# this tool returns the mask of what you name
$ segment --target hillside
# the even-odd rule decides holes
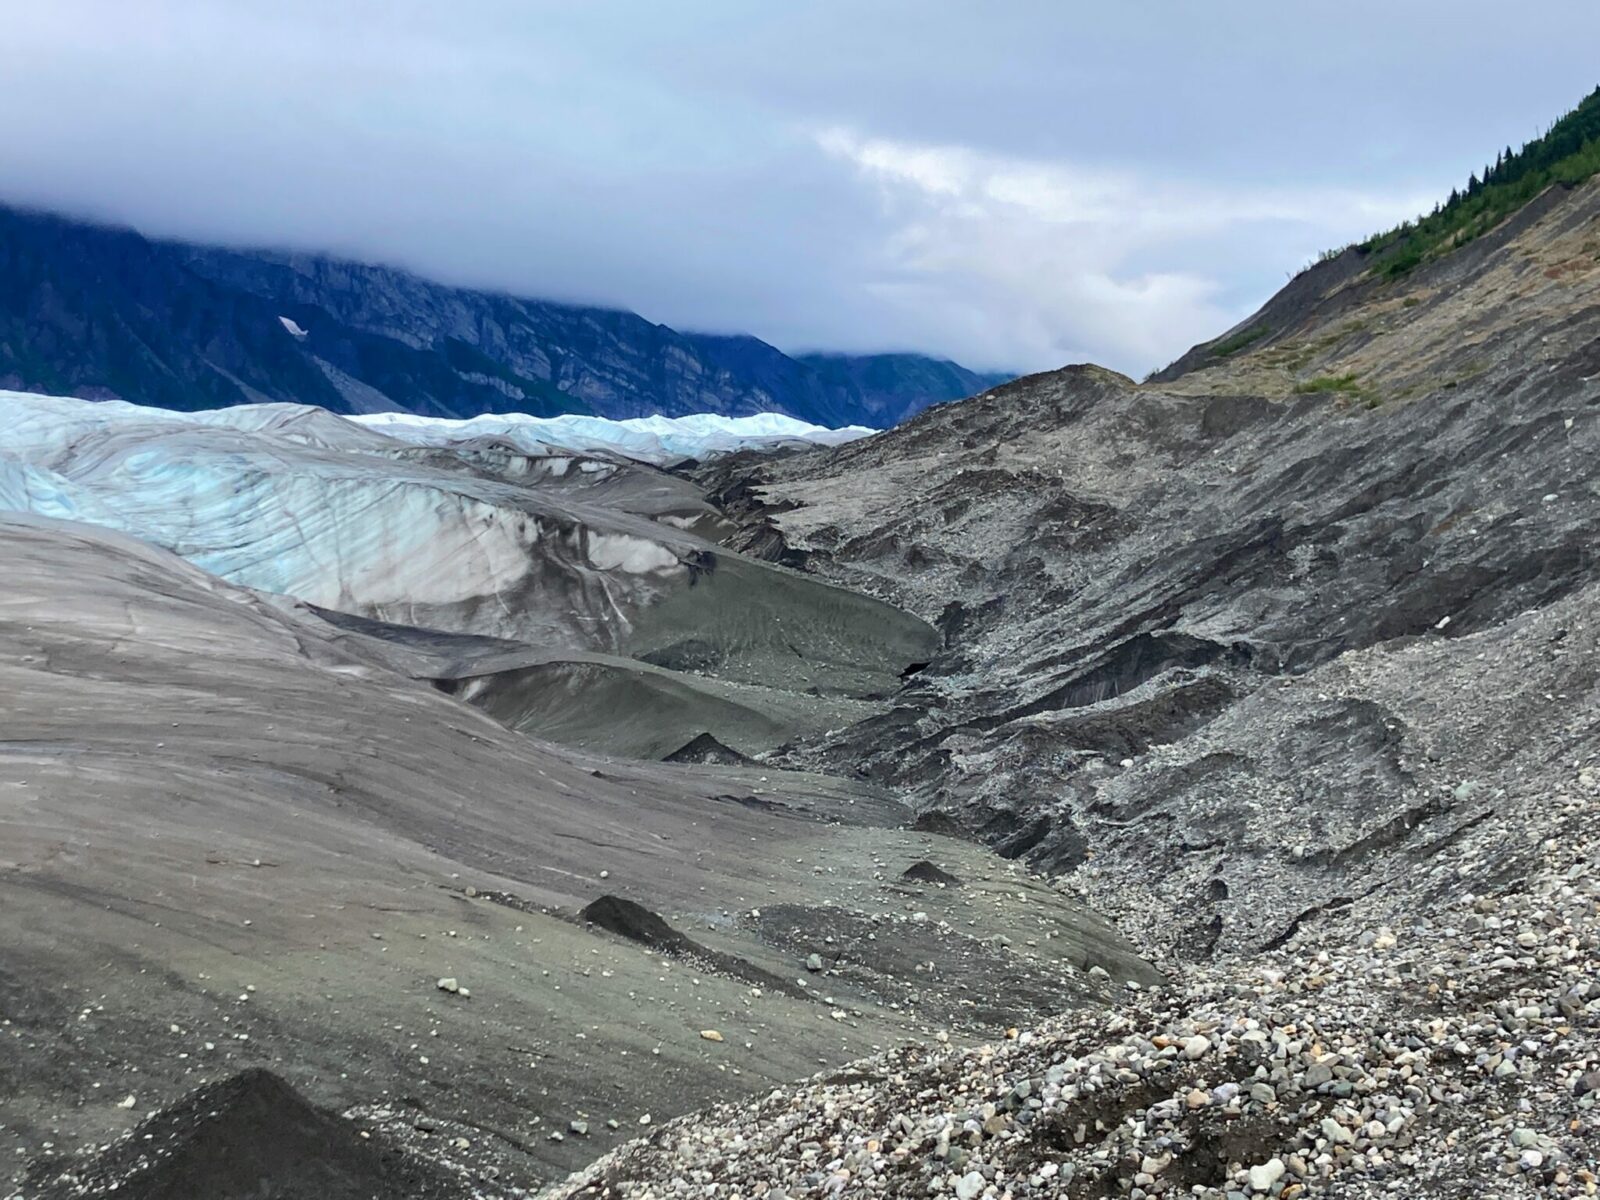
[[[1583,183],[1600,171],[1600,87],[1574,109],[1555,122],[1548,131],[1514,152],[1509,146],[1479,175],[1474,171],[1463,190],[1456,190],[1430,214],[1367,240],[1361,248],[1375,257],[1374,269],[1391,279],[1404,274],[1424,261],[1454,249],[1487,232],[1553,185],[1572,187]]]
[[[1422,652],[1418,640],[1452,645],[1586,589],[1600,512],[1589,485],[1593,406],[1600,404],[1600,261],[1584,248],[1600,227],[1600,180],[1553,189],[1496,230],[1392,283],[1357,274],[1336,260],[1303,275],[1261,309],[1263,344],[1141,386],[1102,368],[1076,367],[1020,380],[968,402],[937,407],[892,432],[823,453],[707,467],[702,478],[744,524],[743,543],[845,585],[887,598],[940,625],[946,641],[896,715],[807,752],[805,762],[840,762],[901,787],[999,847],[1057,871],[1078,867],[1090,851],[1128,887],[1160,896],[1168,948],[1204,958],[1214,946],[1263,946],[1344,886],[1342,847],[1388,855],[1386,822],[1445,819],[1394,738],[1421,694],[1396,681],[1393,694],[1312,701],[1352,686],[1305,688],[1294,681],[1359,660],[1365,675]],[[1321,797],[1304,855],[1289,864],[1238,807],[1296,795]],[[1265,870],[1243,905],[1207,901],[1209,871],[1221,858],[1228,872]],[[1322,741],[1314,782],[1290,748]],[[1503,769],[1475,761],[1452,768],[1468,779]],[[1474,759],[1499,743],[1484,736],[1463,747]],[[1350,389],[1303,385],[1327,377],[1355,379]],[[1430,755],[1457,734],[1430,734]]]
[[[515,411],[542,416],[581,412],[616,418],[656,415],[780,413],[828,427],[889,424],[932,403],[968,396],[996,378],[916,355],[872,356],[863,367],[820,370],[754,338],[680,333],[626,311],[568,305],[439,285],[399,270],[308,255],[244,252],[153,241],[133,232],[0,207],[0,385],[14,390],[130,401],[187,411],[264,400],[314,404],[336,412],[408,411],[446,418]]]
[[[719,1109],[702,1141],[658,1139],[619,1152],[559,1194],[641,1196],[646,1180],[700,1169],[736,1188],[755,1181],[712,1146],[742,1143],[786,1185],[869,1179],[881,1195],[1377,1195],[1400,1184],[1412,1196],[1591,1194],[1600,1121],[1600,993],[1591,982],[1600,954],[1600,852],[1589,831],[1600,812],[1600,703],[1593,552],[1600,526],[1592,463],[1600,448],[1600,181],[1550,187],[1490,231],[1391,278],[1353,250],[1305,273],[1255,314],[1263,334],[1223,355],[1212,342],[1143,386],[1099,367],[1074,367],[1024,379],[856,444],[775,461],[713,464],[700,479],[744,530],[734,543],[904,606],[939,626],[944,644],[886,715],[791,748],[783,762],[865,777],[907,798],[927,828],[961,832],[1042,873],[1112,917],[1168,975],[1160,995],[1130,994],[1111,1020],[1073,1017],[1038,1028],[1025,1043],[889,1056],[858,1087],[813,1082],[760,1105]]]
[[[1514,152],[1509,150],[1427,216],[1321,258],[1245,320],[1150,376],[1149,382],[1217,392],[1236,388],[1273,396],[1319,391],[1371,406],[1409,399],[1436,385],[1459,385],[1491,365],[1478,350],[1490,325],[1513,323],[1522,330],[1496,329],[1499,349],[1547,355],[1552,336],[1570,345],[1578,333],[1566,316],[1595,302],[1600,241],[1593,176],[1600,170],[1600,92],[1599,88],[1540,137]]]

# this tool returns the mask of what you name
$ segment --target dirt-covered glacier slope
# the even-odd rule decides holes
[[[579,1164],[636,1128],[734,1093],[759,1090],[912,1038],[991,1032],[1073,1003],[1100,1003],[1121,980],[1156,977],[1108,926],[1079,905],[971,845],[901,828],[905,810],[864,785],[753,768],[680,767],[577,756],[508,730],[480,711],[389,669],[386,646],[274,598],[236,588],[148,544],[86,525],[13,515],[0,518],[0,709],[0,1140],[0,1160],[43,1187],[84,1144],[99,1144],[195,1086],[250,1067],[271,1068],[323,1105],[372,1107],[364,1128],[397,1127],[509,1188]],[[931,862],[961,885],[937,886],[910,869]]]

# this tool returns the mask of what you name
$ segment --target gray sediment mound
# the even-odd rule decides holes
[[[508,728],[579,749],[643,759],[746,765],[752,755],[767,752],[794,738],[843,728],[881,710],[882,705],[842,696],[819,696],[710,678],[614,656],[562,656],[529,665],[439,682],[442,689],[483,709]],[[704,751],[714,757],[694,757]]]
[[[729,766],[752,766],[752,760],[723,744],[709,732],[703,732],[676,750],[665,756],[663,761],[677,763],[711,764]]]
[[[613,895],[605,895],[587,905],[578,915],[581,920],[627,940],[728,977],[759,985],[791,996],[808,998],[806,991],[791,980],[764,969],[737,955],[710,948],[682,934],[656,913],[633,901]]]
[[[950,886],[960,886],[961,880],[956,876],[943,870],[929,860],[919,860],[902,872],[901,879],[911,882],[919,882]]]
[[[462,1200],[478,1194],[469,1182],[308,1101],[279,1076],[265,1069],[251,1069],[196,1090],[169,1107],[154,1113],[100,1155],[36,1181],[36,1200],[287,1200]]]

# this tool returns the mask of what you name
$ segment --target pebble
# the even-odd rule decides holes
[[[1283,1177],[1287,1169],[1285,1163],[1279,1158],[1274,1157],[1266,1162],[1249,1168],[1248,1179],[1251,1188],[1257,1192],[1267,1192]]]

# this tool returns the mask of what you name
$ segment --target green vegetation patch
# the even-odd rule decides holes
[[[1542,135],[1513,152],[1508,146],[1482,174],[1472,173],[1465,191],[1453,190],[1449,199],[1430,214],[1369,239],[1361,247],[1376,256],[1371,269],[1385,278],[1399,278],[1425,261],[1488,232],[1553,184],[1576,186],[1600,172],[1600,91],[1599,87]]]
[[[1256,325],[1240,331],[1215,343],[1208,348],[1208,353],[1215,358],[1227,357],[1258,341],[1270,332],[1265,325]]]

